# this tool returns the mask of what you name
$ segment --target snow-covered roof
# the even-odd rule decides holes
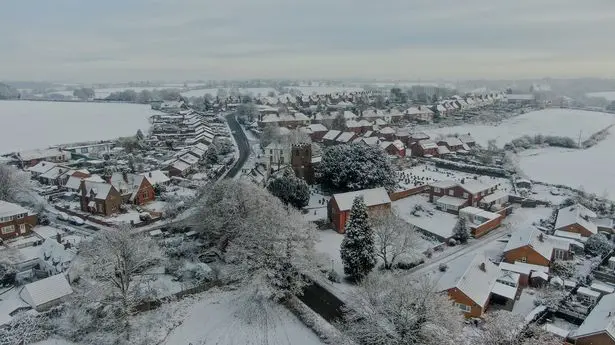
[[[380,187],[378,188],[368,189],[364,190],[344,193],[334,194],[333,197],[335,200],[340,211],[346,211],[351,209],[354,199],[359,196],[363,196],[365,204],[369,207],[372,206],[386,204],[390,203],[391,201],[387,192],[385,188]]]
[[[396,147],[396,149],[401,151],[402,150],[406,147],[405,146],[401,140],[395,140],[391,143]]]
[[[125,194],[135,194],[139,189],[145,177],[141,175],[138,175],[130,173],[124,174],[116,172],[111,177],[110,182],[120,193]]]
[[[448,268],[438,281],[438,286],[440,291],[448,290],[454,287],[458,289],[478,305],[484,308],[487,302],[498,277],[500,276],[501,272],[500,268],[487,259],[486,255],[482,254],[468,255],[460,258],[448,263]]]
[[[586,287],[579,287],[577,290],[577,294],[579,294],[592,297],[599,298],[601,294],[600,293],[600,292],[592,290]]]
[[[448,188],[452,188],[458,185],[459,184],[455,181],[449,180],[444,180],[440,181],[437,181],[430,184],[430,186],[437,188],[447,189]]]
[[[581,241],[583,240],[583,236],[582,235],[578,233],[568,232],[569,231],[556,230],[553,235],[556,237],[558,237],[575,240]]]
[[[85,184],[86,192],[89,196],[92,192],[95,194],[95,198],[101,200],[105,200],[107,197],[110,191],[113,187],[111,184],[104,182],[94,182],[85,180]]]
[[[466,191],[471,194],[476,194],[480,192],[486,191],[488,189],[497,187],[497,183],[494,182],[490,184],[489,185],[479,181],[479,180],[468,179],[464,179],[463,183],[459,183],[459,187],[460,187]]]
[[[311,124],[307,127],[313,132],[326,132],[328,131],[327,127],[326,127],[322,124]]]
[[[474,138],[470,135],[468,134],[463,135],[459,136],[460,141],[466,144],[474,143],[476,142]]]
[[[441,142],[445,142],[447,146],[451,147],[452,146],[462,146],[463,144],[459,138],[455,137],[447,137]]]
[[[482,198],[480,202],[483,203],[489,203],[503,199],[507,199],[509,195],[508,192],[504,191],[495,191],[495,192],[486,196]]]
[[[324,140],[335,140],[342,132],[338,130],[331,130],[327,132],[323,137]]]
[[[42,178],[44,178],[52,180],[57,178],[63,175],[69,173],[67,174],[72,175],[73,172],[74,174],[74,170],[70,170],[69,168],[61,166],[55,166],[39,176]]]
[[[379,133],[384,134],[395,134],[395,130],[393,128],[389,127],[386,127],[381,129],[380,128]]]
[[[450,154],[451,152],[446,146],[442,145],[438,146],[438,154],[441,155]]]
[[[348,143],[355,135],[355,133],[353,132],[342,132],[335,140],[335,141],[343,143]]]
[[[433,114],[433,111],[427,107],[425,106],[421,106],[415,107],[417,106],[412,106],[405,111],[407,115],[426,114]]]
[[[60,299],[73,293],[73,291],[64,275],[62,274],[58,274],[26,285],[20,293],[21,297],[30,305],[34,308],[36,308],[47,303]]]
[[[579,204],[576,205],[565,207],[558,210],[558,213],[555,226],[555,229],[560,229],[573,224],[578,224],[592,233],[597,233],[597,225],[591,221],[592,218],[596,218],[597,216],[594,212]]]
[[[17,204],[11,203],[1,200],[0,201],[0,217],[5,217],[10,216],[27,213],[29,212],[28,210]]]
[[[160,170],[154,170],[152,171],[139,174],[143,176],[153,185],[159,184],[163,184],[166,183],[170,181],[169,177],[166,175]]]
[[[424,150],[429,149],[437,149],[438,147],[438,145],[434,142],[430,140],[420,140],[418,143],[420,147]]]
[[[380,138],[374,137],[368,137],[364,138],[358,138],[358,142],[361,142],[367,145],[372,146],[378,145],[379,139]]]
[[[467,199],[453,197],[451,196],[446,195],[441,197],[436,200],[436,203],[455,207],[459,207],[462,206],[467,203]]]
[[[506,97],[507,100],[534,100],[535,98],[536,97],[532,94],[507,94]]]
[[[526,246],[533,248],[536,252],[546,259],[551,260],[553,251],[554,249],[569,250],[569,243],[555,237],[549,236],[539,231],[538,229],[529,227],[531,228],[525,228],[517,231],[512,234],[504,250],[506,252]]]
[[[56,163],[46,161],[42,161],[31,167],[26,169],[28,171],[34,173],[42,174],[48,171],[57,165]]]
[[[170,165],[170,166],[182,172],[188,170],[190,167],[191,166],[187,163],[183,161],[179,160],[175,161]]]
[[[503,270],[514,272],[522,274],[529,275],[532,271],[539,272],[548,273],[550,267],[525,263],[517,261],[513,264],[502,262],[498,266]]]
[[[21,160],[32,160],[49,158],[56,157],[60,155],[64,156],[66,153],[57,148],[52,148],[50,149],[39,149],[24,151],[19,152],[18,155]]]
[[[597,282],[593,282],[590,287],[590,289],[606,294],[609,294],[615,292],[615,288],[611,285],[605,283]]]
[[[493,287],[491,291],[494,294],[507,298],[511,300],[515,300],[516,295],[517,291],[517,287],[513,287],[508,285],[497,282],[496,282]]]
[[[615,294],[610,294],[602,297],[598,304],[593,309],[578,329],[574,333],[574,337],[585,337],[600,333],[607,333],[610,337],[615,338]]]
[[[542,327],[544,330],[561,338],[565,339],[570,333],[570,331],[561,328],[549,323],[545,323]]]
[[[47,238],[42,244],[40,249],[38,258],[41,263],[45,263],[49,266],[55,268],[55,273],[59,273],[63,272],[76,255],[76,249],[73,248],[69,249],[65,249],[64,245],[57,242],[57,240],[53,238]]]
[[[489,220],[497,219],[498,218],[502,216],[499,214],[483,210],[472,206],[468,206],[460,210],[459,213],[461,215],[471,215],[477,217],[483,218]]]

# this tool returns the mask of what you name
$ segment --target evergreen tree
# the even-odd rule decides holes
[[[362,196],[354,198],[349,219],[346,224],[345,231],[345,236],[341,244],[341,258],[343,262],[344,269],[344,273],[354,280],[360,280],[370,272],[376,266],[376,250],[373,230],[369,221],[367,213],[367,209]]]
[[[269,181],[267,188],[273,195],[281,199],[284,204],[289,204],[299,209],[308,205],[310,197],[309,187],[305,181],[299,178],[290,170],[287,170],[280,176],[275,177]]]
[[[470,232],[466,222],[466,218],[460,217],[458,221],[453,230],[453,237],[461,243],[466,243],[468,240],[470,236]]]

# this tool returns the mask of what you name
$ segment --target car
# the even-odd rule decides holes
[[[70,220],[69,219],[69,215],[63,212],[59,212],[57,216],[58,219],[64,221]]]
[[[69,222],[74,225],[78,225],[79,226],[85,224],[85,221],[81,218],[76,216],[72,216],[69,218]]]
[[[40,215],[37,220],[39,225],[49,225],[50,223],[50,222],[49,218],[45,215]]]
[[[146,212],[141,212],[143,213],[139,213],[139,219],[142,221],[148,221],[152,219],[151,214],[150,214]]]

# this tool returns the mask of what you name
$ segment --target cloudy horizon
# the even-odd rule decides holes
[[[461,3],[453,0],[389,0],[378,2],[339,0],[330,1],[318,0],[299,2],[276,0],[218,2],[191,0],[164,1],[148,0],[110,0],[105,2],[74,0],[23,0],[4,3],[0,12],[0,29],[6,34],[0,37],[0,79],[81,82],[124,82],[134,80],[186,80],[274,78],[309,79],[357,78],[364,79],[512,79],[554,77],[615,77],[615,45],[610,43],[615,32],[615,0],[569,0],[513,1],[469,0]]]

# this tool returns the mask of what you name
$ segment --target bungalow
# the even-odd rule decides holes
[[[507,204],[509,199],[509,194],[504,191],[497,191],[492,194],[486,196],[481,199],[479,203],[480,207],[486,210],[499,210],[502,206]]]
[[[438,156],[438,145],[432,141],[428,140],[420,140],[420,141],[413,143],[411,147],[412,156],[423,157],[427,157]]]
[[[455,152],[466,149],[466,148],[470,149],[466,146],[464,148],[464,144],[459,138],[453,137],[448,137],[438,142],[438,145],[442,145],[447,147],[450,151]]]
[[[442,156],[447,155],[452,153],[447,147],[443,145],[439,145],[438,148],[438,156]]]
[[[35,165],[25,169],[26,171],[30,172],[32,178],[37,178],[41,175],[45,173],[56,166],[58,164],[56,163],[45,161],[40,161]]]
[[[463,312],[465,317],[470,318],[482,318],[490,303],[491,296],[497,280],[501,275],[501,270],[494,264],[483,254],[478,254],[473,256],[469,255],[464,256],[449,263],[445,272],[437,282],[438,290],[447,293],[449,297],[458,308]]]
[[[70,169],[70,168],[58,165],[50,169],[46,172],[38,176],[38,179],[42,184],[49,185],[63,186],[71,175],[76,171]]]
[[[597,225],[593,221],[597,216],[594,212],[582,205],[576,203],[576,205],[565,207],[558,210],[555,226],[555,230],[559,230],[577,233],[579,233],[586,238],[598,232]]]
[[[551,262],[555,260],[569,260],[572,256],[570,249],[570,245],[567,241],[554,237],[549,236],[544,234],[535,228],[528,228],[519,230],[512,234],[504,250],[504,261],[510,263],[514,263],[518,261],[535,265],[550,266]]]
[[[487,196],[494,193],[497,189],[497,184],[484,184],[476,180],[467,179],[462,179],[462,182],[448,181],[439,181],[430,185],[429,194],[430,192],[430,202],[435,202],[436,199],[443,196],[447,196],[466,200],[465,204],[459,204],[459,206],[477,206],[482,199]]]
[[[615,345],[615,329],[612,324],[615,324],[615,294],[610,294],[601,298],[597,305],[592,310],[581,325],[571,336],[575,341],[575,345]]]
[[[42,279],[32,283],[25,285],[18,295],[35,310],[39,312],[45,311],[63,302],[73,291],[66,278],[63,274],[59,274],[46,278]]]
[[[110,177],[110,182],[113,186],[122,196],[124,203],[130,203],[138,205],[142,205],[155,200],[155,193],[152,185],[145,176],[127,173],[115,173]]]
[[[0,240],[6,240],[20,236],[29,235],[34,227],[36,226],[38,220],[37,215],[24,208],[19,205],[0,200]]]
[[[68,270],[72,261],[77,253],[76,247],[75,249],[70,242],[63,244],[58,242],[58,240],[54,238],[47,238],[42,244],[38,255],[39,259],[39,263],[41,267],[47,274],[52,275],[62,273]]]
[[[477,238],[484,235],[495,228],[499,227],[504,217],[498,213],[494,213],[470,206],[459,210],[459,217],[465,219],[471,230],[472,235]]]
[[[94,182],[83,179],[82,178],[78,192],[80,195],[80,204],[82,212],[86,212],[108,216],[120,212],[120,206],[122,203],[122,196],[118,190],[111,184],[104,182]]]
[[[350,212],[354,199],[359,196],[363,196],[366,205],[369,212],[388,210],[391,208],[391,201],[387,192],[383,187],[364,190],[344,193],[334,194],[330,200],[328,206],[328,215],[333,224],[335,230],[344,234],[346,222],[349,218]]]

